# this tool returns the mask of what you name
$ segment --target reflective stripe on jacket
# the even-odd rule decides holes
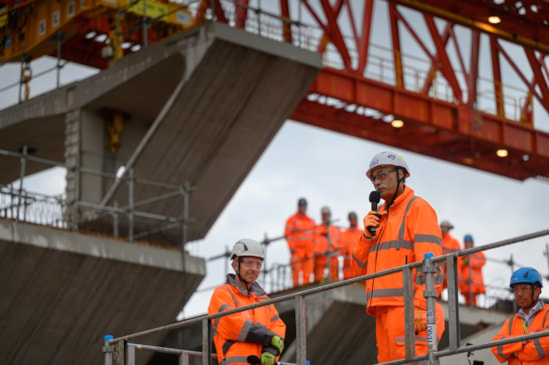
[[[508,362],[509,365],[531,365],[535,364],[542,365],[549,365],[549,337],[541,337],[533,340],[529,340],[525,345],[521,341],[514,343],[492,347],[491,350],[499,362]],[[542,309],[537,313],[528,326],[525,325],[523,320],[518,314],[508,318],[497,335],[491,341],[495,341],[537,332],[549,330],[548,316],[549,310],[549,304],[545,304]]]
[[[434,210],[424,199],[414,196],[414,191],[406,186],[404,191],[395,201],[388,211],[385,203],[380,210],[380,225],[377,229],[375,237],[370,241],[361,235],[353,253],[351,264],[357,275],[370,274],[411,263],[423,259],[426,253],[432,253],[436,256],[440,256],[442,252],[441,243],[441,234],[436,214]],[[373,279],[366,281],[367,305],[367,313],[375,315],[375,306],[404,306],[402,271]],[[414,281],[415,296],[413,306],[425,309],[426,303],[423,293],[426,285],[418,286]],[[442,286],[437,284],[436,288],[440,293]]]
[[[213,338],[217,353],[219,364],[225,365],[232,364],[248,364],[247,359],[249,355],[260,356],[264,349],[264,344],[271,336],[276,334],[284,339],[286,327],[273,304],[217,318],[212,320]],[[235,275],[230,273],[227,277],[227,283],[216,288],[212,295],[208,309],[209,315],[268,300],[269,298],[261,287],[256,283],[252,284],[251,293],[247,294],[235,281]]]
[[[293,254],[297,255],[299,257],[312,257],[314,248],[314,234],[316,224],[313,219],[306,215],[301,214],[298,212],[287,219],[285,227],[285,235],[289,247]]]

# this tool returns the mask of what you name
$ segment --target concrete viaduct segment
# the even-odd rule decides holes
[[[66,201],[125,208],[139,204],[139,210],[155,216],[181,217],[182,206],[173,199],[153,199],[189,182],[194,187],[190,195],[188,229],[185,237],[180,228],[161,227],[162,233],[146,235],[132,243],[112,238],[113,223],[97,210],[75,205],[66,211],[66,229],[55,229],[22,222],[8,217],[0,219],[1,300],[0,310],[0,363],[25,364],[63,363],[96,364],[101,362],[100,348],[103,334],[123,335],[171,323],[205,276],[205,260],[178,252],[183,236],[189,241],[203,238],[280,127],[306,94],[321,68],[320,55],[217,23],[207,24],[121,59],[116,65],[85,80],[71,84],[0,112],[0,145],[3,150],[20,151],[24,145],[31,156],[65,163],[67,167]],[[0,154],[0,184],[8,184],[18,179],[21,171],[19,159]],[[161,224],[137,218],[130,230],[135,233],[152,231]],[[28,159],[23,173],[29,174],[45,169],[47,165]],[[120,237],[124,237],[130,228],[120,217]],[[125,175],[114,178],[123,166]],[[160,337],[147,343],[160,343]]]

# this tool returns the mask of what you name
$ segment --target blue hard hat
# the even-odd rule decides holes
[[[540,287],[543,287],[542,280],[541,276],[537,270],[531,267],[525,267],[517,270],[512,274],[510,281],[510,287],[514,286],[513,285],[522,283],[525,284],[539,284]]]
[[[469,241],[474,242],[473,238],[471,234],[466,234],[464,237],[464,241]]]

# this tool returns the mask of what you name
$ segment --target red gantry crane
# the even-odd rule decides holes
[[[516,179],[549,178],[549,101],[548,72],[545,60],[549,47],[549,3],[544,0],[448,0],[444,1],[424,0],[336,0],[284,0],[270,2],[205,0],[187,5],[173,2],[145,0],[28,0],[24,1],[0,0],[4,8],[0,11],[1,61],[28,61],[41,55],[49,55],[99,68],[106,68],[126,53],[178,33],[203,22],[214,20],[256,32],[255,22],[268,20],[282,30],[276,39],[320,52],[324,55],[324,67],[308,94],[292,114],[290,119]]]

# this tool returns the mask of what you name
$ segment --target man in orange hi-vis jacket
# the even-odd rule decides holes
[[[221,317],[212,320],[214,338],[213,338],[220,365],[247,365],[251,363],[250,356],[254,359],[253,363],[257,363],[261,365],[274,365],[284,348],[284,341],[286,326],[273,305],[267,305]],[[226,283],[216,288],[212,295],[208,309],[208,315],[224,312],[241,307],[266,301],[270,299],[256,281],[260,272],[264,256],[263,248],[258,241],[250,239],[241,239],[235,243],[231,255],[232,267],[236,274],[228,274]]]
[[[461,246],[458,240],[451,235],[450,232],[454,227],[448,220],[444,220],[440,223],[440,227],[442,236],[442,253],[443,255],[447,254],[461,250]],[[444,273],[443,290],[447,288],[447,268],[444,264]]]
[[[348,215],[349,224],[349,228],[341,231],[341,238],[342,254],[344,255],[343,266],[343,278],[347,279],[351,278],[355,276],[354,272],[351,266],[351,259],[353,252],[355,246],[359,238],[363,231],[358,225],[358,218],[356,212],[350,212]]]
[[[321,208],[321,223],[316,227],[315,234],[314,264],[315,282],[323,282],[326,278],[325,272],[329,264],[329,278],[333,281],[337,281],[339,278],[339,269],[338,256],[340,252],[340,229],[332,223],[330,207],[325,206]]]
[[[314,245],[315,221],[306,214],[307,208],[307,200],[301,197],[298,201],[298,211],[287,219],[285,226],[285,236],[290,250],[292,274],[293,282],[294,286],[309,284],[313,273],[314,265]]]
[[[358,241],[353,254],[352,265],[357,275],[371,274],[422,260],[427,253],[431,253],[435,256],[440,256],[442,252],[441,243],[441,234],[435,211],[424,199],[417,197],[412,189],[405,185],[405,179],[411,174],[408,166],[401,156],[392,152],[383,152],[374,156],[366,173],[384,202],[379,211],[372,210],[363,218],[364,230]],[[376,318],[376,335],[378,359],[379,363],[391,361],[405,358],[405,312],[403,292],[403,273],[399,272],[366,280],[367,313]],[[415,349],[415,356],[425,355],[428,351],[425,289],[425,284],[418,285],[414,279],[414,292],[413,303],[414,307]],[[444,329],[444,314],[441,305],[436,302],[436,339],[440,340]],[[440,295],[442,285],[436,285],[435,288]]]
[[[495,341],[549,330],[549,305],[544,303],[540,296],[543,285],[542,277],[537,270],[531,267],[523,267],[513,273],[510,280],[510,287],[514,294],[519,309],[518,313],[507,319],[500,331],[491,341]],[[500,363],[506,362],[510,365],[549,365],[549,336],[520,341],[490,348]]]
[[[486,292],[483,277],[482,269],[486,262],[486,258],[483,252],[477,252],[466,256],[462,256],[458,258],[458,274],[459,280],[458,285],[461,293],[464,297],[467,306],[477,306],[477,296]],[[464,237],[464,249],[472,248],[474,244],[473,236],[467,233]]]

